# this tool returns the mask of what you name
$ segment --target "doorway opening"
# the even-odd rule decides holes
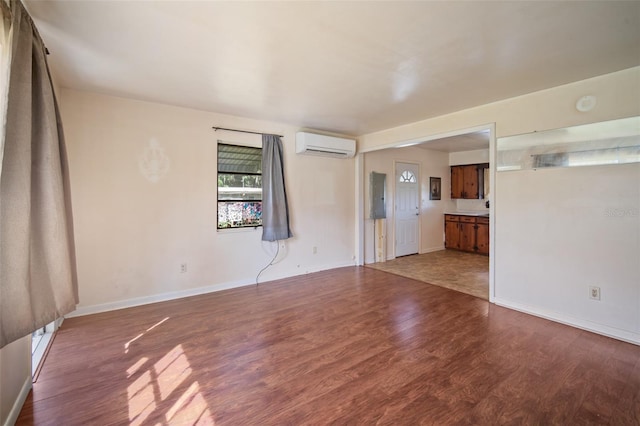
[[[467,274],[465,279],[479,278],[484,294],[476,296],[493,301],[494,287],[494,252],[495,219],[493,214],[495,202],[495,124],[486,125],[396,143],[365,151],[361,155],[361,180],[372,170],[394,176],[394,182],[387,207],[393,211],[393,216],[387,220],[385,233],[390,237],[385,243],[390,257],[381,261],[376,260],[364,243],[371,238],[367,219],[362,219],[359,229],[362,252],[359,258],[361,263],[381,268],[390,267],[396,262],[414,260],[432,254],[441,255],[437,265],[444,265],[450,260],[457,262],[470,256],[480,267],[461,268],[452,264],[451,271]],[[489,256],[455,250],[445,250],[445,213],[474,211],[482,216],[480,220],[486,231],[488,220],[489,236]],[[480,164],[489,164],[489,169],[481,175],[487,184],[478,199],[457,199],[451,195],[451,165]],[[416,176],[417,198],[413,198],[411,189],[404,190],[412,173]],[[366,185],[360,185],[362,197],[362,210],[368,201],[365,195]],[[435,197],[431,195],[431,182],[436,182],[440,190]],[[408,219],[412,216],[414,225]],[[416,269],[411,266],[403,269]],[[415,253],[419,256],[407,256]]]

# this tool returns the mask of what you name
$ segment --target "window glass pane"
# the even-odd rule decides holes
[[[218,229],[240,227],[260,226],[262,223],[262,202],[218,202]]]
[[[414,174],[410,171],[406,170],[401,173],[401,174],[399,178],[399,182],[406,183],[414,183],[416,182],[416,178]]]
[[[232,145],[218,143],[218,172],[223,173],[227,172],[245,174],[261,174],[262,152],[261,148],[248,147],[244,146]]]
[[[227,173],[218,173],[218,186],[221,187],[249,188],[262,188],[261,175],[230,174]]]
[[[222,188],[218,188],[218,201],[229,200],[252,200],[261,201],[262,197],[262,192],[261,188],[224,188],[220,187]]]
[[[626,164],[640,162],[640,116],[622,119],[538,132],[501,138],[497,142],[497,171],[504,171],[523,170],[554,167],[569,167]]]

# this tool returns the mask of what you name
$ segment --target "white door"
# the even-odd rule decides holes
[[[419,217],[420,211],[419,188],[419,166],[416,164],[404,163],[396,163],[395,188],[396,188],[395,201],[395,230],[396,244],[395,257],[419,253],[419,243],[418,239],[419,233]]]

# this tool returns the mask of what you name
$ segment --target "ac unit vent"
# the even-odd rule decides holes
[[[355,155],[356,141],[352,139],[341,138],[330,136],[306,132],[296,132],[296,153],[306,155],[324,156],[338,158],[350,158]]]

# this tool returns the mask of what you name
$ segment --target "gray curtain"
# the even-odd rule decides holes
[[[5,143],[0,176],[0,348],[24,336],[75,309],[77,302],[77,283],[67,161],[63,134],[56,100],[46,60],[44,46],[35,26],[20,1],[11,0],[12,53],[5,134]]]
[[[262,135],[262,178],[263,188],[262,201],[263,241],[272,241],[288,239],[293,236],[289,224],[289,213],[284,179],[283,156],[283,149],[280,137],[276,135]]]

